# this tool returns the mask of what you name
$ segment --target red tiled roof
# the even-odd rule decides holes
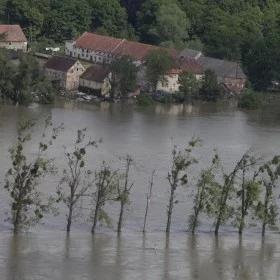
[[[76,47],[95,51],[112,52],[112,54],[115,50],[123,41],[122,39],[117,39],[112,37],[94,34],[95,33],[84,32],[76,41]]]
[[[115,56],[122,56],[126,55],[131,57],[136,60],[141,60],[142,62],[150,51],[160,49],[160,47],[141,43],[133,41],[128,41],[124,39],[119,39],[107,36],[99,35],[93,33],[85,32],[76,40],[76,47],[90,50],[95,51],[108,52]],[[173,49],[166,49],[173,56],[177,54],[177,51]]]
[[[69,57],[57,56],[52,56],[45,64],[45,68],[51,69],[63,72],[68,72],[68,71],[77,61],[77,59],[74,59]]]
[[[27,42],[26,36],[24,34],[20,26],[18,25],[0,25],[0,34],[5,34],[4,39],[0,39],[6,42]]]

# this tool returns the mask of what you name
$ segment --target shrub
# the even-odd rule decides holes
[[[139,94],[141,95],[137,96],[136,103],[137,101],[137,105],[142,106],[149,106],[153,104],[154,102],[151,96],[147,94]]]
[[[238,107],[243,109],[254,110],[259,109],[263,104],[263,98],[262,94],[255,92],[251,90],[247,90],[241,97],[238,103]]]

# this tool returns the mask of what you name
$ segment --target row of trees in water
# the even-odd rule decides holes
[[[111,219],[104,209],[108,202],[113,201],[119,204],[119,211],[117,228],[118,234],[122,231],[125,209],[130,202],[130,196],[135,185],[131,177],[131,171],[135,163],[134,159],[128,155],[121,160],[124,168],[115,169],[104,161],[98,169],[93,171],[88,168],[87,161],[88,150],[97,148],[101,141],[93,141],[86,134],[86,129],[78,130],[76,139],[72,148],[65,147],[65,168],[55,194],[51,196],[45,201],[40,191],[40,180],[47,175],[57,173],[53,160],[47,158],[47,151],[54,143],[56,139],[63,130],[63,124],[54,128],[51,119],[47,117],[36,156],[27,156],[25,148],[27,143],[31,140],[31,131],[35,124],[31,121],[25,121],[19,124],[17,142],[10,150],[10,154],[12,165],[6,174],[4,187],[8,192],[10,200],[10,213],[9,218],[15,234],[41,221],[46,213],[57,213],[57,204],[63,203],[67,209],[66,231],[70,233],[73,218],[81,200],[86,197],[90,203],[92,224],[91,231],[93,235],[99,223],[105,223],[109,224]],[[208,167],[200,171],[195,186],[189,189],[194,190],[193,210],[189,214],[188,231],[195,233],[199,225],[199,219],[203,214],[213,221],[215,235],[219,234],[221,225],[231,222],[237,228],[240,235],[242,235],[244,228],[252,223],[261,224],[263,237],[266,233],[266,228],[276,226],[278,214],[276,190],[280,173],[280,156],[275,156],[269,161],[254,156],[252,152],[246,152],[230,171],[226,171],[218,154],[215,150],[213,157]],[[173,147],[170,165],[166,180],[170,189],[167,209],[166,234],[170,233],[174,208],[178,202],[176,197],[179,188],[191,184],[192,167],[199,162],[194,152],[201,144],[201,140],[193,138],[185,148]],[[145,232],[149,213],[150,200],[152,199],[155,175],[156,171],[153,169],[146,197],[146,205],[143,226],[143,232]]]

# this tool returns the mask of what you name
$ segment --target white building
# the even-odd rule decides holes
[[[18,51],[19,50],[25,52],[27,51],[27,40],[20,26],[18,25],[0,25],[0,48],[4,48]]]

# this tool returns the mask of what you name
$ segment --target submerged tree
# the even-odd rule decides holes
[[[183,150],[179,150],[177,146],[174,146],[172,153],[172,164],[171,169],[168,173],[168,177],[167,177],[170,187],[170,194],[168,208],[167,212],[167,216],[166,233],[170,233],[172,214],[174,206],[179,201],[175,200],[176,196],[176,191],[179,186],[187,185],[189,176],[188,169],[194,164],[198,162],[192,155],[193,149],[200,143],[200,139],[192,139],[189,143],[187,148]]]
[[[58,201],[62,201],[66,205],[68,209],[67,220],[67,232],[70,232],[71,228],[72,220],[75,208],[77,204],[84,195],[89,195],[88,191],[92,185],[90,178],[91,172],[86,165],[86,159],[87,149],[90,147],[97,147],[97,143],[95,141],[87,140],[86,137],[86,129],[82,129],[77,131],[77,137],[74,146],[73,151],[67,151],[65,146],[65,155],[67,162],[67,169],[64,169],[63,176],[57,189]],[[64,191],[64,185],[68,189]]]
[[[241,181],[240,185],[237,190],[237,196],[240,200],[240,205],[237,209],[236,213],[236,217],[238,229],[239,234],[242,235],[244,227],[246,223],[245,219],[249,214],[250,210],[253,210],[257,203],[259,199],[260,191],[260,184],[257,178],[259,174],[260,170],[254,171],[252,168],[256,167],[258,160],[254,156],[248,155],[243,159],[242,164],[240,169],[241,177]]]
[[[199,215],[203,212],[207,212],[211,206],[212,202],[211,201],[211,197],[214,190],[214,189],[218,188],[218,184],[215,179],[215,170],[216,172],[218,165],[219,167],[219,159],[218,154],[215,154],[212,160],[212,162],[211,166],[207,169],[202,171],[200,175],[200,177],[197,184],[197,188],[194,200],[193,214],[190,217],[189,224],[189,228],[193,235],[194,234],[198,225],[199,217]]]
[[[59,132],[62,127],[53,128],[52,131],[51,139],[46,139],[46,134],[48,129],[52,124],[49,117],[45,122],[44,131],[42,135],[42,140],[38,145],[38,151],[34,157],[28,157],[25,152],[25,146],[31,139],[31,129],[35,124],[30,121],[24,121],[19,124],[17,143],[10,150],[10,157],[12,161],[12,166],[6,174],[6,176],[4,188],[8,191],[10,199],[11,213],[10,219],[13,226],[14,233],[17,233],[21,230],[37,223],[43,218],[44,214],[50,210],[52,200],[45,202],[38,188],[41,179],[47,175],[55,172],[55,170],[51,160],[46,157],[46,152],[52,143],[52,140],[56,138]]]
[[[146,226],[148,214],[150,203],[152,196],[152,192],[154,184],[154,180],[155,172],[157,171],[153,170],[152,173],[151,179],[149,183],[148,191],[146,195],[146,204],[144,220],[143,229],[143,234],[146,230]]]
[[[280,174],[280,156],[275,156],[272,160],[266,163],[260,167],[260,171],[262,175],[261,179],[261,183],[264,188],[265,192],[264,197],[264,202],[259,202],[256,209],[256,213],[258,217],[262,222],[262,236],[266,235],[265,234],[267,225],[274,226],[276,222],[276,219],[278,215],[278,209],[275,199],[276,201],[274,190],[277,186],[276,183],[279,178]]]
[[[120,233],[122,229],[124,210],[125,210],[125,206],[130,203],[130,202],[129,198],[130,194],[132,187],[133,189],[134,183],[129,183],[129,177],[132,165],[134,161],[133,160],[131,156],[127,155],[125,159],[125,173],[121,175],[119,182],[117,186],[117,196],[116,201],[120,201],[120,209],[118,223],[117,232]]]
[[[94,235],[96,227],[98,221],[105,221],[105,223],[109,224],[111,223],[110,218],[107,214],[104,209],[106,202],[113,200],[116,193],[117,188],[119,179],[118,172],[111,169],[111,167],[107,165],[104,161],[101,169],[95,172],[95,180],[96,190],[93,196],[95,203],[95,207],[93,217],[93,223],[91,231]]]
[[[234,186],[235,182],[238,172],[242,169],[244,162],[248,157],[248,153],[245,153],[235,166],[232,172],[228,174],[224,174],[223,177],[223,182],[219,187],[217,191],[217,193],[213,193],[212,196],[212,203],[216,204],[211,210],[212,214],[214,214],[216,220],[215,223],[215,235],[218,235],[220,226],[231,216],[234,210],[232,206],[228,203],[234,191]]]

